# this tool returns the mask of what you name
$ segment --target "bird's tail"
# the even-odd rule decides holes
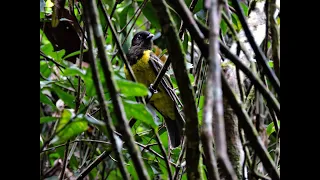
[[[175,148],[179,146],[181,144],[183,135],[183,130],[185,122],[183,117],[182,116],[178,111],[177,108],[175,114],[176,114],[176,118],[177,119],[173,120],[169,118],[165,118],[165,120],[170,141],[172,147]]]
[[[181,143],[181,135],[182,135],[179,130],[179,127],[176,120],[173,120],[169,118],[166,118],[165,120],[167,129],[169,136],[169,140],[172,147],[174,148],[178,147]]]

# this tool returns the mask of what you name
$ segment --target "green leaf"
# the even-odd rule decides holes
[[[145,85],[138,83],[122,79],[119,79],[116,81],[121,93],[122,94],[128,97],[133,96],[146,96],[148,93],[148,89]]]
[[[127,167],[128,171],[128,172],[133,180],[138,180],[139,179],[137,175],[136,170],[132,161],[131,159],[130,161],[126,167]]]
[[[75,108],[75,97],[68,93],[64,91],[59,87],[58,86],[54,86],[54,89],[60,99],[64,101],[66,105],[67,105],[72,108]]]
[[[70,121],[73,116],[74,116],[72,112],[70,110],[66,109],[63,110],[62,115],[57,127],[56,132],[58,132],[54,139],[53,138],[52,143],[62,143],[79,134],[87,130],[88,129],[88,125],[87,121],[83,118],[83,115],[78,115],[78,117],[74,120],[71,123]]]
[[[143,104],[140,104],[136,102],[132,101],[123,101],[125,111],[128,119],[132,117],[138,119],[154,128],[157,128],[157,126],[155,123],[151,114],[146,108]]]
[[[94,83],[92,79],[92,76],[91,69],[90,67],[87,71],[85,76],[84,79],[86,90],[86,94],[89,96],[87,97],[91,97],[95,96],[96,93]]]
[[[144,16],[151,22],[151,26],[152,25],[158,29],[162,29],[161,28],[158,17],[157,18],[157,14],[151,3],[152,2],[147,2],[142,12],[143,12]]]
[[[72,112],[68,109],[64,109],[61,115],[61,119],[60,119],[57,127],[56,132],[60,131],[61,129],[65,127],[72,117],[73,116]]]
[[[40,102],[41,102],[45,104],[50,105],[55,111],[57,108],[49,98],[50,97],[48,97],[45,95],[40,91]]]
[[[222,32],[223,35],[226,35],[227,31],[227,26],[226,22],[222,19],[220,23],[220,25]]]
[[[245,3],[241,2],[240,1],[240,5],[243,10],[243,11],[246,17],[247,15],[248,17],[248,7]]]
[[[69,54],[64,57],[63,56],[63,60],[64,60],[70,57],[75,56],[80,54],[82,52],[79,50],[74,52],[73,52]],[[88,49],[84,49],[83,52],[83,53],[88,51]]]
[[[56,117],[47,116],[45,117],[41,117],[40,120],[40,124],[47,123],[53,121],[54,121],[58,118]]]
[[[267,127],[267,135],[270,136],[274,131],[275,133],[275,129],[274,124],[272,121]],[[278,125],[280,128],[280,122],[278,119]]]
[[[269,61],[269,65],[272,69],[274,66],[273,61]]]
[[[67,76],[74,76],[78,75],[83,78],[85,76],[86,72],[85,70],[81,69],[77,68],[79,67],[73,66],[72,67],[66,68],[64,71],[64,75]]]
[[[65,54],[66,51],[63,49],[59,51],[56,51],[50,52],[46,55],[48,55],[58,62],[61,63],[62,62],[62,58]]]
[[[40,12],[40,19],[43,19],[45,16],[44,12]]]

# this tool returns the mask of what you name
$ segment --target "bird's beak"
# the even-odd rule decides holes
[[[145,39],[150,40],[154,37],[154,35],[150,33],[147,37],[147,38]]]

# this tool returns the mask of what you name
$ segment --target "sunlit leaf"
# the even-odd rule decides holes
[[[124,107],[127,117],[128,118],[134,117],[134,118],[138,119],[154,128],[157,128],[157,125],[154,123],[153,118],[151,114],[146,108],[143,104],[139,104],[135,102],[131,101],[123,101]]]
[[[82,77],[83,79],[84,75],[85,77],[86,71],[82,69],[77,68],[79,67],[73,66],[72,67],[66,68],[64,71],[64,75],[67,76],[73,76],[78,75]]]
[[[272,121],[267,127],[267,135],[270,136],[274,131],[275,133],[275,129],[274,124]],[[278,125],[280,128],[280,121],[278,121]]]
[[[71,121],[71,117],[72,119],[74,115],[70,110],[66,109],[62,112],[62,114],[61,119],[60,119],[56,130],[57,134],[51,143],[62,143],[79,134],[87,130],[88,128],[88,123],[83,117],[83,115],[78,115],[78,117]]]
[[[79,50],[74,52],[73,52],[69,54],[62,58],[64,59],[64,60],[70,57],[72,57],[80,54],[82,52]],[[84,49],[83,52],[83,53],[88,51],[88,49]]]
[[[130,96],[146,96],[148,93],[148,89],[145,85],[138,83],[122,79],[119,79],[116,81],[121,93],[122,94],[129,97]]]

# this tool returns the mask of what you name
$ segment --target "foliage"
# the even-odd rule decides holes
[[[83,6],[81,1],[65,1],[64,8],[69,10],[71,3],[73,10],[70,16],[58,12],[52,13],[57,5],[61,0],[52,1],[47,0],[40,2],[40,21],[43,25],[40,29],[40,159],[41,163],[40,174],[43,179],[60,178],[63,159],[68,158],[64,177],[77,177],[82,173],[86,173],[88,179],[122,179],[119,168],[115,160],[115,153],[110,150],[112,146],[110,142],[98,100],[88,56],[87,39],[82,40],[81,33],[85,31],[83,19]],[[148,95],[149,91],[145,85],[125,79],[123,61],[118,52],[117,46],[107,22],[105,14],[112,15],[111,21],[117,31],[117,35],[126,53],[129,49],[133,35],[140,30],[147,30],[155,35],[154,42],[154,52],[165,62],[169,55],[166,48],[165,40],[161,33],[161,26],[155,10],[150,2],[126,0],[121,1],[115,0],[98,0],[98,10],[102,28],[105,38],[107,57],[112,64],[114,75],[124,107],[125,116],[129,119],[136,118],[136,123],[131,127],[131,131],[137,144],[150,179],[158,178],[166,180],[169,176],[165,159],[154,133],[154,129],[159,133],[161,142],[169,158],[171,169],[174,175],[177,169],[176,165],[182,170],[180,179],[187,179],[183,157],[183,147],[169,149],[167,130],[163,127],[163,117],[156,111],[136,101],[136,97],[144,97]],[[184,31],[183,47],[186,52],[187,68],[191,82],[194,87],[198,113],[199,124],[202,125],[204,100],[203,90],[206,86],[205,78],[207,67],[202,62],[201,51],[197,45],[192,42],[193,38],[188,31]],[[264,141],[269,153],[280,168],[279,158],[277,153],[279,149],[279,139],[278,134],[280,125],[280,121],[270,108],[263,101],[264,114],[257,114],[256,106],[260,103],[258,94],[252,96],[243,105],[248,113],[253,117],[263,116],[264,120],[262,125],[256,127],[262,137],[267,136]],[[51,23],[57,16],[59,21],[52,24],[63,28],[70,24],[72,28],[68,30],[74,33],[79,41],[73,41],[67,36],[62,36],[63,41],[72,41],[68,43],[63,43],[55,38],[61,37],[61,31],[55,31],[56,35],[45,29],[45,23]],[[102,66],[98,62],[98,70],[103,87],[105,100],[108,105],[112,120],[117,132],[120,127],[115,115],[113,106],[103,73]],[[122,145],[121,151],[127,170],[132,179],[139,179],[126,145]],[[207,24],[207,11],[204,6],[204,0],[199,0],[193,9],[194,17],[203,24]],[[220,24],[222,38],[226,42],[231,36],[232,32],[223,18]],[[238,32],[242,31],[242,26],[236,13],[230,10],[233,28]],[[180,30],[182,21],[175,9],[169,6],[176,28]],[[181,90],[179,90],[172,69],[169,68],[167,74],[171,79],[178,95]],[[103,152],[109,153],[103,159],[87,173],[86,168],[91,166]],[[201,160],[202,179],[206,179],[208,173],[205,162]],[[247,17],[250,10],[249,4],[241,3],[242,9]],[[252,72],[257,71],[262,80],[266,75],[258,68]],[[270,68],[276,66],[271,57],[268,56]],[[115,139],[122,144],[121,134]],[[77,47],[75,51],[69,51],[70,46]],[[250,153],[255,156],[255,150],[250,147]],[[185,0],[185,3],[189,6],[192,0]],[[100,63],[96,49],[94,49],[96,57]],[[277,94],[270,87],[269,92]],[[255,172],[251,172],[250,176],[255,176]],[[276,20],[280,25],[280,17]],[[278,122],[276,127],[273,122]],[[230,1],[229,6],[233,9]],[[259,173],[267,174],[263,171]],[[60,168],[51,169],[59,166]]]

